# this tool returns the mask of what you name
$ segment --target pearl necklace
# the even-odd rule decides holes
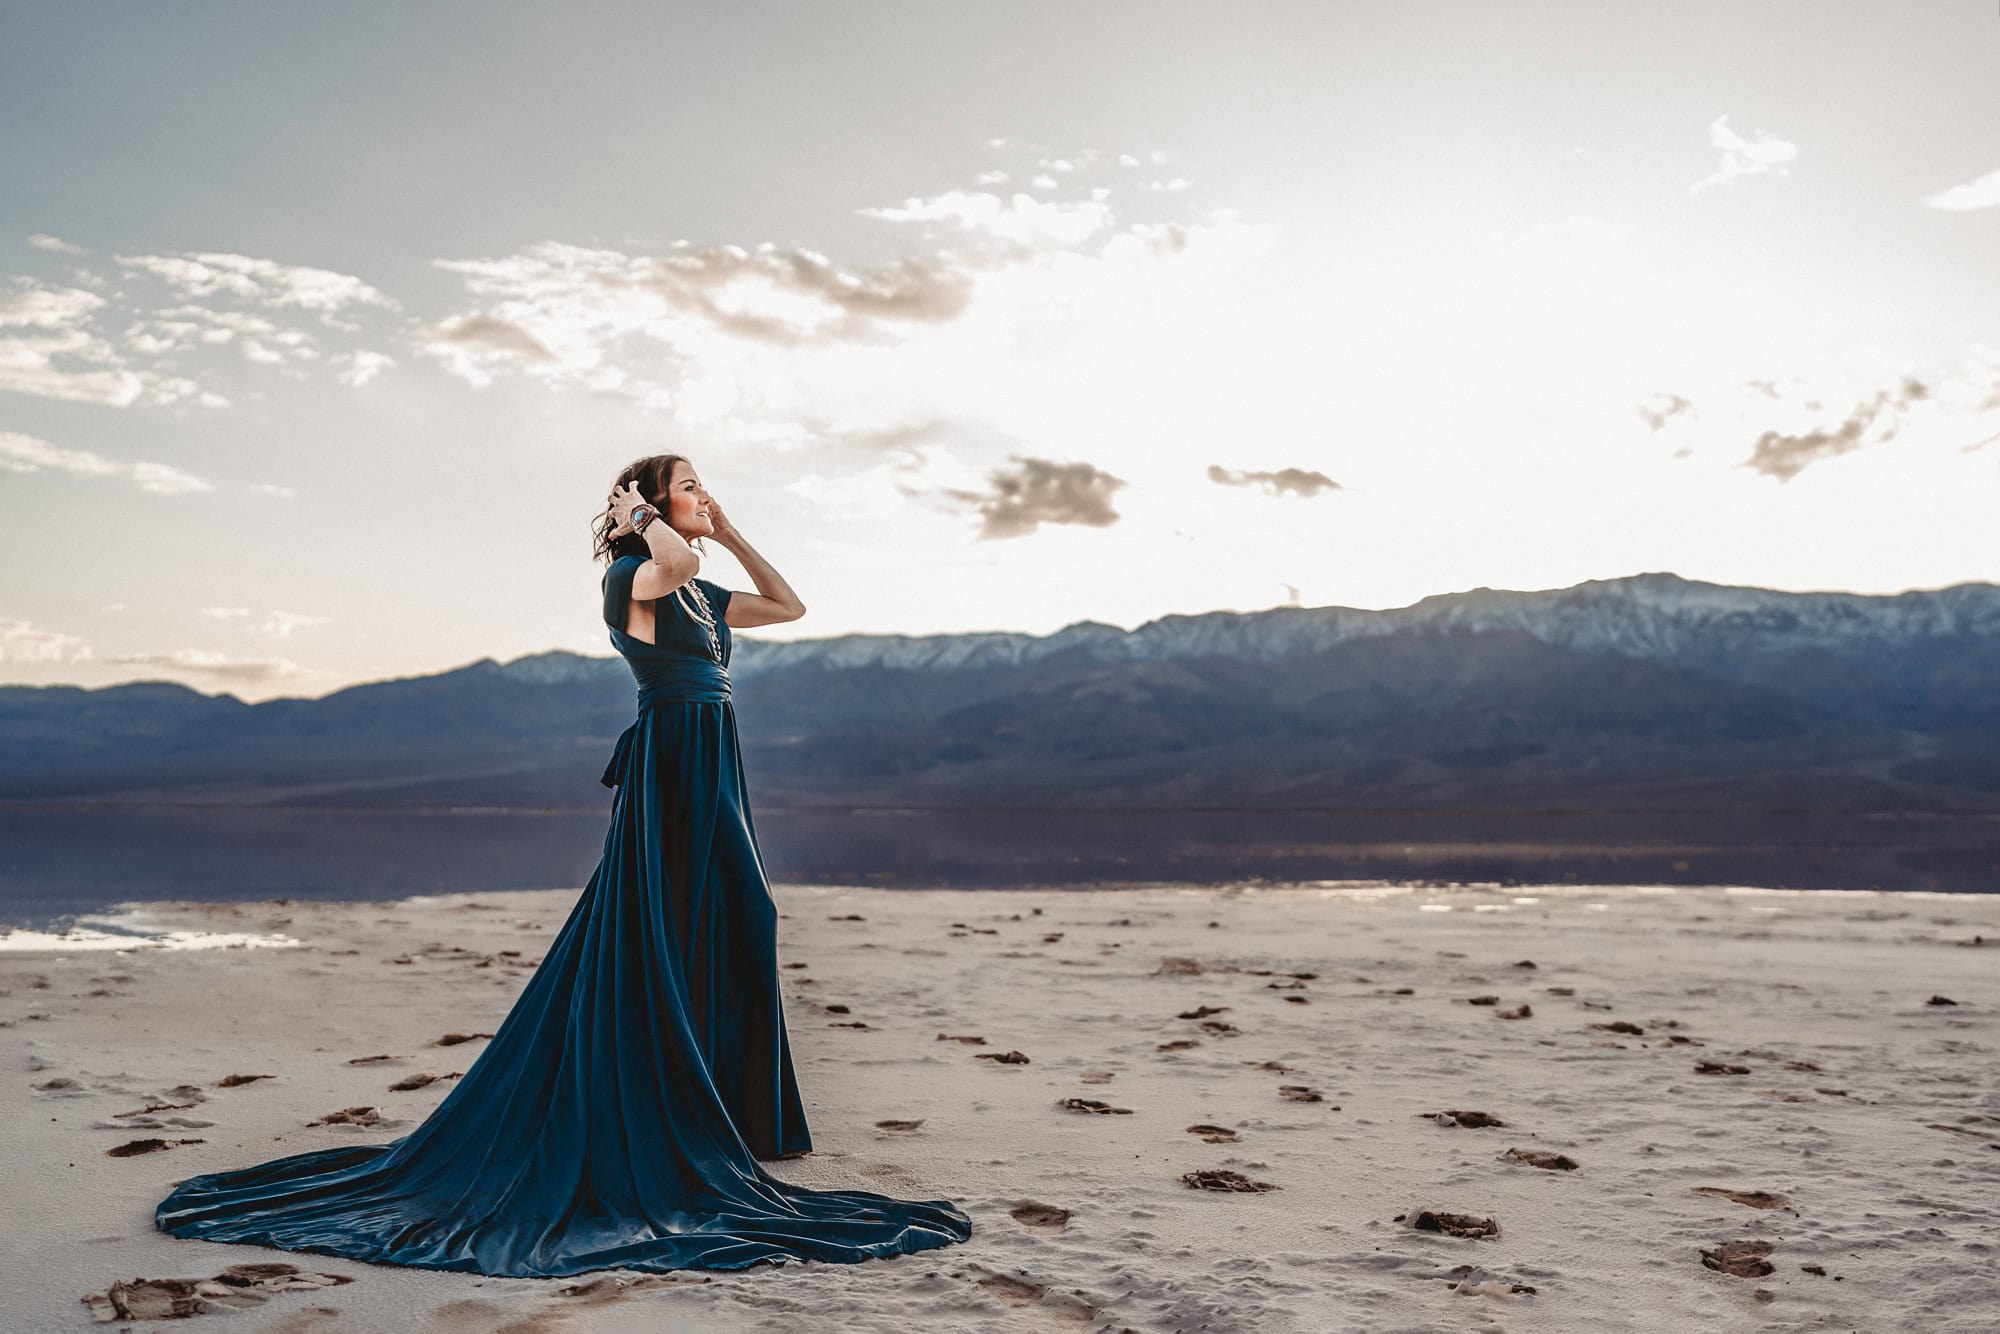
[[[718,664],[723,660],[722,646],[716,629],[716,617],[705,596],[691,580],[674,590],[674,596],[684,611],[703,627],[708,643],[709,654]],[[683,591],[692,591],[694,602],[690,603]]]

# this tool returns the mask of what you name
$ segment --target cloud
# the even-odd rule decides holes
[[[1025,246],[1074,246],[1109,226],[1113,220],[1112,210],[1098,198],[1086,201],[1044,201],[1019,191],[1007,198],[989,192],[952,190],[925,198],[909,198],[900,206],[857,209],[858,214],[887,221],[944,223],[973,234]],[[1054,188],[1059,182],[1044,175],[1033,182],[1040,188]]]
[[[86,477],[117,477],[151,493],[170,496],[213,491],[213,486],[203,479],[167,465],[147,462],[127,463],[106,458],[91,451],[60,448],[32,436],[10,431],[0,431],[0,471],[24,474],[53,471]]]
[[[272,610],[260,623],[244,625],[247,632],[287,638],[298,628],[329,623],[331,618]],[[210,606],[199,609],[201,614],[211,619],[229,621],[246,621],[252,614],[251,608]]]
[[[255,684],[306,676],[314,674],[286,658],[232,658],[225,654],[199,649],[188,648],[166,652],[107,656],[97,660],[107,664],[143,666],[209,677],[229,682]]]
[[[252,628],[253,632],[288,639],[293,631],[298,628],[330,623],[331,617],[293,613],[273,609],[264,620]]]
[[[2000,170],[1995,170],[1967,183],[1963,183],[1923,199],[1922,203],[1928,207],[1955,211],[1991,208],[2000,205]]]
[[[983,519],[981,539],[1009,538],[1029,534],[1042,524],[1057,524],[1108,527],[1120,518],[1109,501],[1113,493],[1127,482],[1086,462],[1064,463],[1015,455],[1019,468],[990,472],[987,492],[947,489],[943,494],[972,505]]]
[[[1229,470],[1217,465],[1209,465],[1206,474],[1210,480],[1219,484],[1235,486],[1259,486],[1272,496],[1292,495],[1311,497],[1323,491],[1342,489],[1339,483],[1319,471],[1288,467],[1274,471]]]
[[[1660,431],[1675,417],[1693,413],[1693,403],[1680,395],[1669,393],[1656,393],[1636,407],[1636,411],[1655,433]]]
[[[81,637],[54,631],[39,630],[29,621],[0,617],[0,662],[36,662],[89,661],[93,656],[91,648]]]
[[[1883,390],[1856,406],[1837,428],[1791,434],[1767,430],[1756,441],[1751,455],[1742,465],[1783,482],[1791,479],[1810,465],[1861,448],[1871,431],[1877,434],[1877,444],[1895,438],[1911,405],[1931,398],[1930,387],[1916,378],[1907,378],[1894,389]]]
[[[1787,165],[1797,157],[1798,149],[1795,145],[1759,129],[1746,139],[1728,128],[1725,116],[1720,116],[1708,126],[1710,145],[1719,151],[1720,160],[1715,174],[1689,187],[1691,195],[1711,186],[1724,184],[1740,178],[1772,172],[1787,174]]]
[[[37,233],[29,236],[28,240],[30,245],[37,249],[58,253],[73,255],[81,255],[89,253],[86,249],[48,234]]]
[[[321,358],[311,335],[300,329],[284,327],[265,317],[245,311],[215,310],[191,304],[157,311],[154,316],[131,324],[123,334],[127,347],[141,355],[166,358],[188,349],[233,345],[246,360],[258,365],[293,365]]]
[[[476,385],[486,383],[502,368],[599,389],[624,390],[641,397],[660,394],[672,365],[660,365],[659,348],[690,359],[713,347],[716,338],[788,348],[881,336],[896,326],[947,321],[963,312],[971,296],[967,272],[947,260],[906,259],[860,275],[843,272],[817,253],[801,250],[678,247],[664,256],[639,256],[545,241],[518,255],[492,260],[436,261],[438,267],[461,275],[472,293],[488,301],[487,309],[450,317],[430,330],[424,349]],[[620,352],[632,352],[633,370],[621,363]]]
[[[290,265],[267,259],[217,252],[167,255],[117,255],[118,265],[153,275],[184,295],[201,298],[222,294],[272,308],[300,308],[317,314],[330,323],[339,324],[332,317],[354,306],[392,307],[397,303],[357,277],[308,266]]]
[[[84,324],[93,311],[105,304],[103,298],[86,290],[74,288],[53,289],[30,286],[0,298],[0,327],[64,328]]]
[[[147,379],[123,367],[110,345],[82,330],[68,330],[56,335],[0,339],[0,389],[55,399],[124,407],[136,402],[147,389]],[[82,368],[58,364],[63,358],[86,362]]]
[[[131,369],[119,351],[90,328],[94,315],[107,304],[101,296],[78,288],[49,288],[26,284],[0,298],[0,327],[33,331],[0,338],[0,389],[61,400],[125,407],[144,399],[163,404],[192,401],[208,406],[223,406],[227,400],[185,377]]]
[[[296,489],[278,484],[265,482],[253,483],[251,488],[260,493],[286,499],[296,498],[298,494]]]
[[[812,251],[678,245],[653,255],[543,241],[518,254],[438,263],[465,281],[468,300],[423,330],[421,354],[475,385],[506,377],[617,397],[667,416],[709,448],[811,452],[815,475],[870,468],[913,423],[951,423],[938,448],[964,460],[966,475],[928,468],[921,494],[936,497],[942,485],[984,495],[985,473],[1013,451],[1053,459],[1088,451],[1099,466],[1130,478],[1161,469],[1161,450],[1207,449],[1227,380],[1281,377],[1250,350],[1274,318],[1290,325],[1302,318],[1295,295],[1274,266],[1278,229],[1219,209],[1200,222],[1131,220],[1110,230],[1093,230],[1098,211],[1081,204],[1093,222],[1075,229],[1081,243],[1026,245],[985,233],[905,243],[915,256],[874,268],[841,266]],[[929,228],[915,215],[950,211],[915,208],[893,225]]]
[[[335,360],[336,377],[340,383],[357,388],[366,386],[384,370],[397,365],[396,361],[385,354],[361,348]]]

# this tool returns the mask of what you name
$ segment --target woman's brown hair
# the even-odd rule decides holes
[[[612,490],[616,491],[636,482],[644,499],[659,511],[658,521],[664,522],[668,511],[669,488],[675,464],[681,462],[692,462],[684,456],[670,453],[644,457],[634,461],[621,470],[613,484]],[[593,557],[608,564],[625,555],[650,556],[650,549],[642,536],[628,531],[614,539],[610,535],[615,525],[607,500],[605,509],[593,522]],[[705,552],[705,548],[697,545],[696,550]]]

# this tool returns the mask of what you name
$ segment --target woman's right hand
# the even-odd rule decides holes
[[[613,525],[609,535],[614,538],[622,536],[632,531],[630,519],[632,511],[639,504],[648,503],[636,482],[627,483],[627,488],[615,489],[609,500],[609,511],[613,519]]]

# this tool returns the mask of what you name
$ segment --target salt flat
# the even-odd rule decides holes
[[[955,1200],[976,1224],[968,1244],[856,1265],[796,1264],[729,1273],[502,1280],[171,1238],[152,1229],[151,1208],[178,1178],[343,1142],[393,1140],[433,1109],[505,1013],[573,902],[573,890],[456,895],[387,903],[139,904],[105,925],[142,934],[133,942],[0,936],[0,1036],[7,1048],[5,1191],[13,1215],[0,1265],[10,1329],[85,1329],[114,1280],[209,1278],[238,1263],[297,1265],[295,1290],[234,1287],[244,1308],[174,1327],[242,1330],[795,1331],[1989,1330],[2000,1326],[2000,1062],[1994,1051],[2000,896],[1633,886],[1512,888],[1324,884],[988,892],[777,885],[788,1021],[817,1150],[768,1170],[800,1184]],[[106,1151],[149,1138],[165,1146],[121,1157]],[[365,1124],[308,1124],[340,1111]]]

